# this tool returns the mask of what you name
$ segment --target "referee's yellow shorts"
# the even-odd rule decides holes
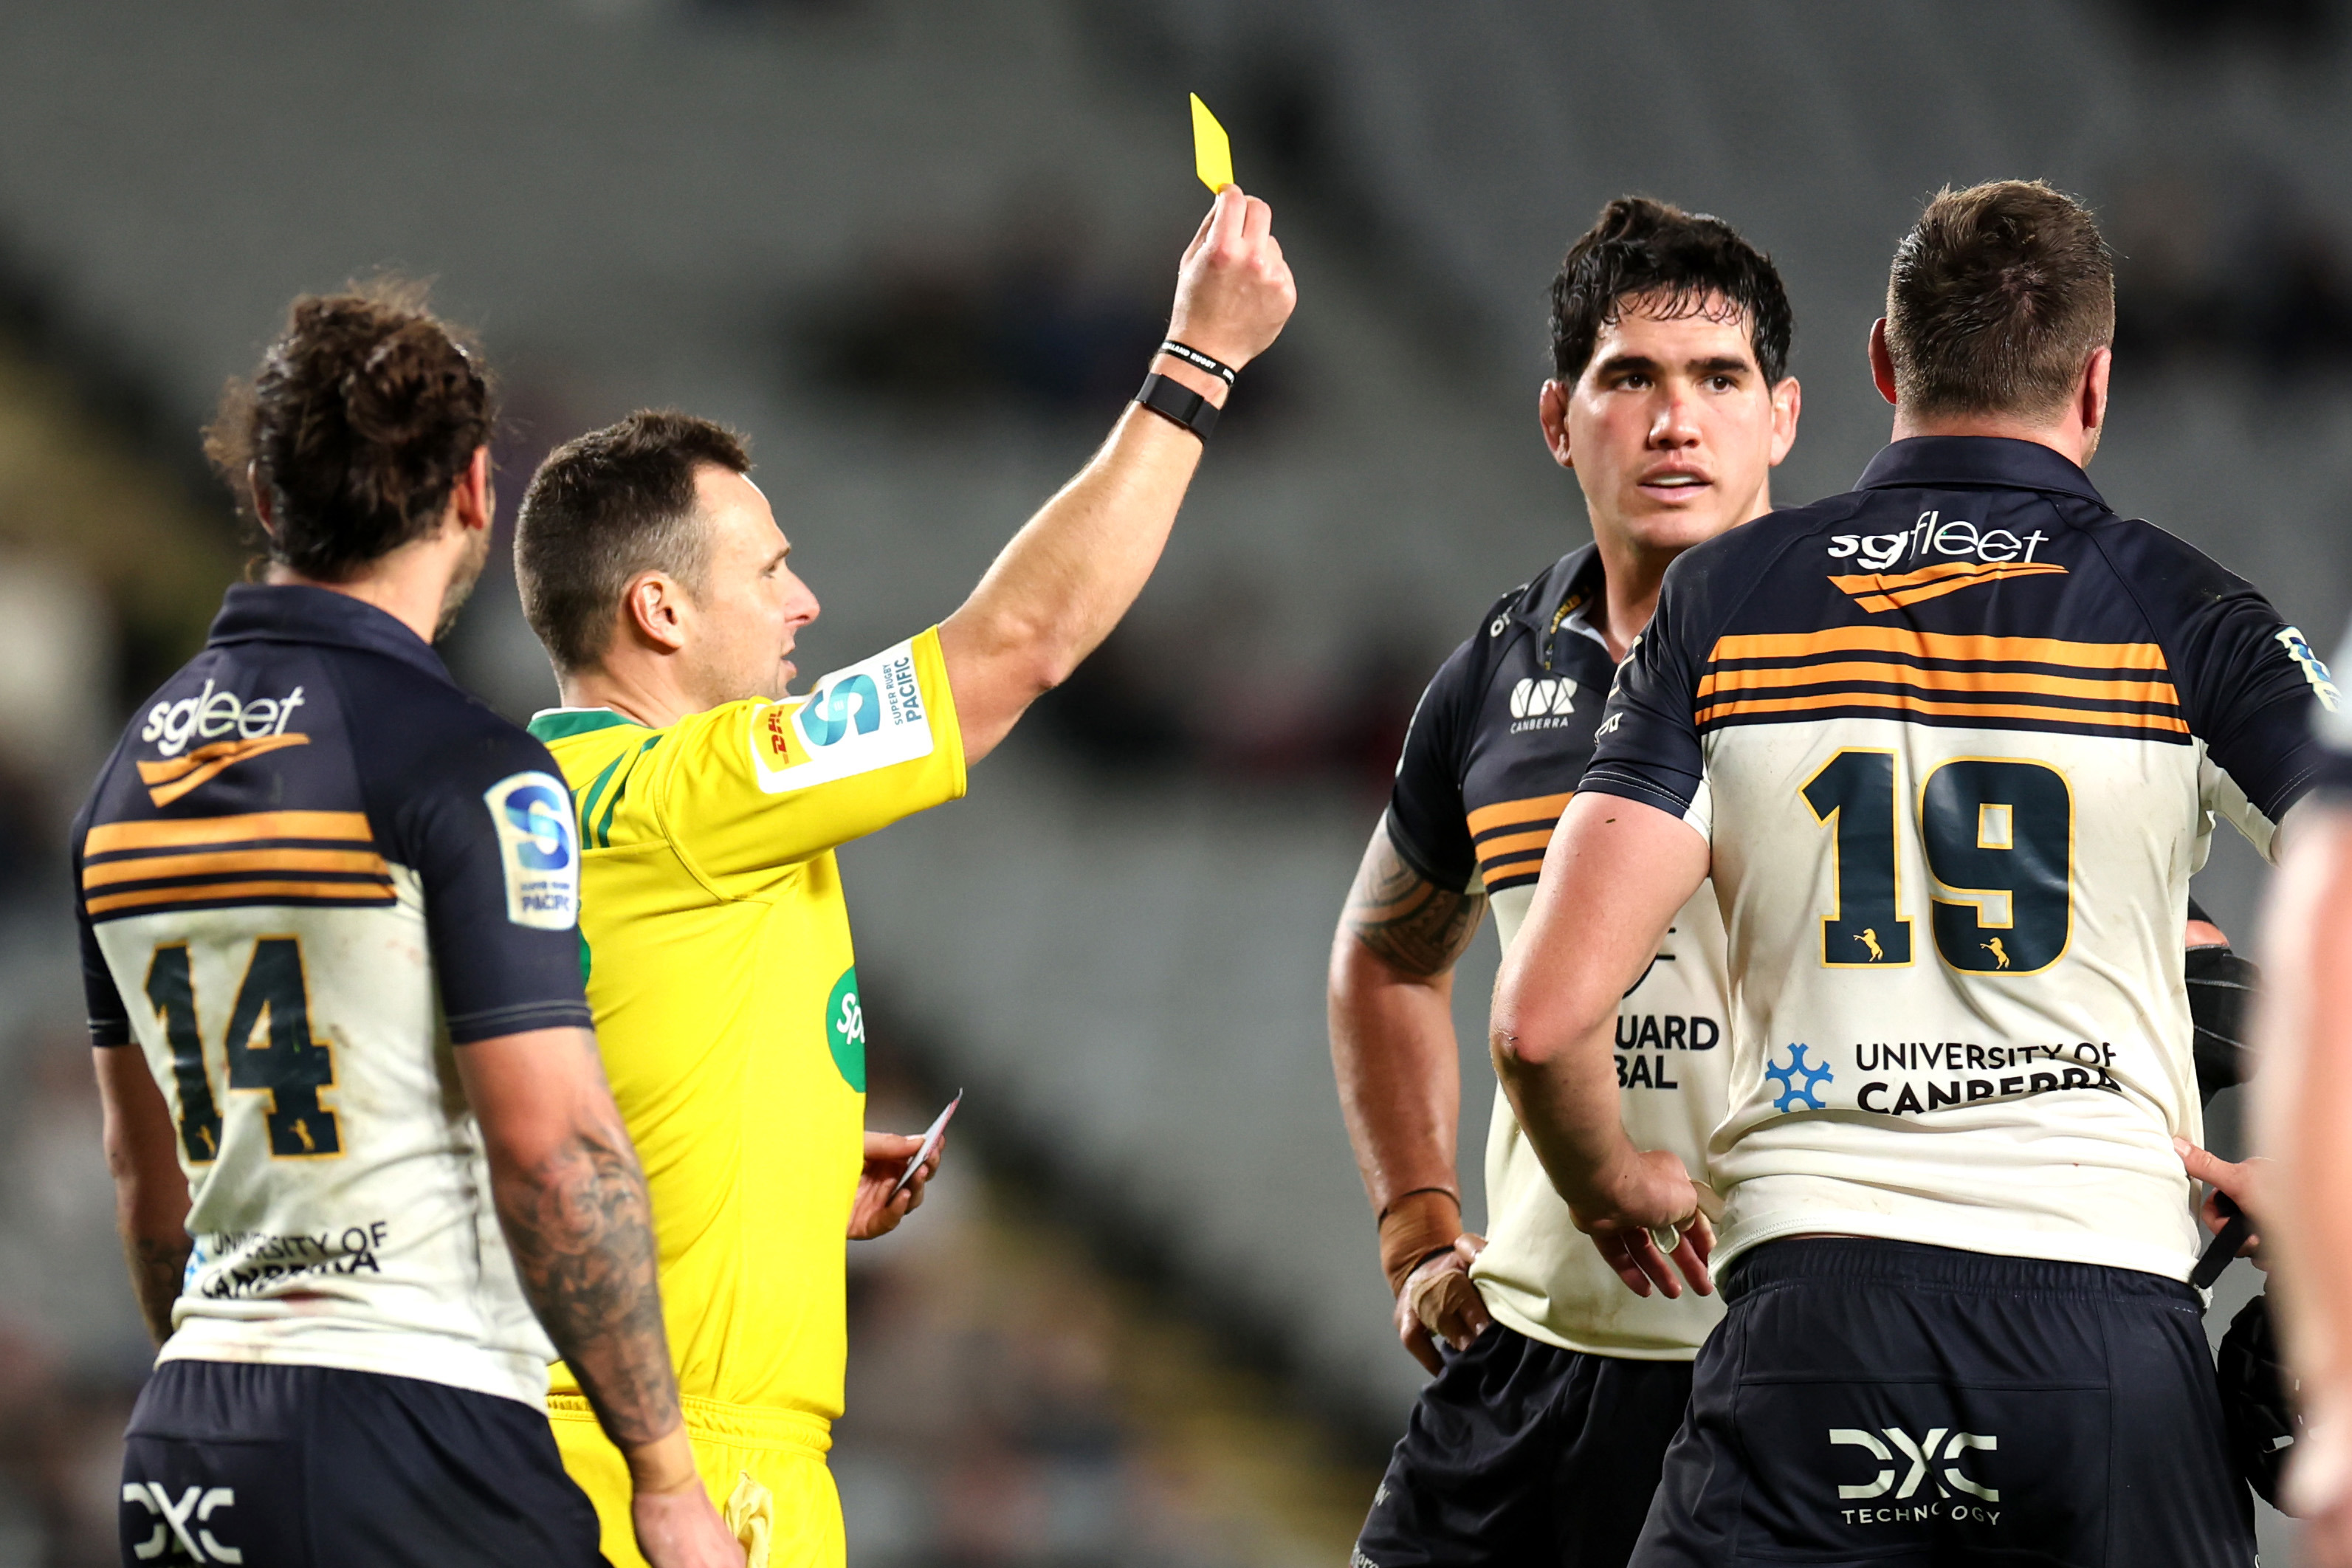
[[[825,1459],[831,1442],[828,1422],[803,1412],[748,1407],[686,1395],[680,1403],[701,1478],[722,1511],[746,1476],[772,1495],[768,1563],[772,1568],[845,1568],[845,1537],[839,1497]],[[602,1550],[614,1568],[647,1568],[635,1541],[630,1510],[632,1490],[625,1459],[605,1437],[584,1396],[551,1394],[547,1400],[550,1421],[565,1468],[593,1501],[600,1521]]]

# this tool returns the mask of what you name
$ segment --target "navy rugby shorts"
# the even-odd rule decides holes
[[[1557,1564],[1569,1568],[1622,1568],[1642,1527],[1668,1445],[1681,1423],[1691,1383],[1691,1363],[1610,1358],[1573,1352],[1531,1339],[1496,1321],[1464,1352],[1444,1351],[1444,1368],[1423,1390],[1384,1475],[1351,1560],[1356,1568]]]
[[[1633,1562],[1642,1568],[1721,1568],[1754,1564],[1918,1568],[1969,1564],[2106,1568],[2253,1568],[2251,1496],[2226,1456],[2222,1414],[2198,1297],[2187,1285],[2137,1271],[1874,1240],[1810,1238],[1768,1243],[1733,1262],[1724,1284],[1729,1311],[1697,1359],[1688,1422],[1673,1447]]]
[[[331,1368],[175,1360],[161,1363],[140,1396],[127,1432],[120,1516],[122,1563],[129,1568],[237,1563],[245,1568],[390,1568],[394,1565],[541,1565],[576,1568],[603,1564],[595,1511],[563,1469],[545,1415],[518,1401],[415,1379]]]

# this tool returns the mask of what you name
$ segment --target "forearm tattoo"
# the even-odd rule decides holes
[[[194,1244],[184,1236],[171,1240],[132,1236],[124,1237],[125,1254],[142,1315],[155,1342],[160,1346],[173,1332],[173,1310],[183,1285],[186,1265]]]
[[[1453,891],[1429,882],[1402,860],[1383,828],[1375,834],[1350,889],[1342,919],[1343,926],[1371,952],[1399,971],[1419,976],[1433,976],[1450,969],[1465,952],[1481,921],[1487,900],[1483,892]]]
[[[617,1445],[627,1447],[658,1439],[678,1423],[679,1410],[659,1301],[656,1250],[646,1182],[634,1152],[617,1128],[590,1127],[580,1130],[562,1151],[513,1179],[500,1204],[501,1218],[527,1295],[540,1320]]]

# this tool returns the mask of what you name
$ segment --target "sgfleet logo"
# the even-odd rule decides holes
[[[136,766],[155,806],[167,806],[236,763],[265,752],[310,743],[306,733],[287,731],[295,710],[304,705],[303,688],[298,685],[284,697],[245,700],[236,693],[215,689],[215,682],[208,678],[198,695],[171,702],[158,702],[149,712],[139,739],[156,745],[161,761],[138,760]],[[191,740],[208,742],[187,751]]]
[[[1840,1510],[1846,1523],[1907,1523],[1946,1519],[1998,1524],[2000,1501],[2000,1490],[1966,1474],[1959,1466],[1963,1456],[1972,1451],[1998,1452],[2000,1445],[1997,1435],[1968,1433],[1939,1426],[1916,1437],[1898,1426],[1886,1426],[1874,1432],[1858,1428],[1832,1428],[1826,1433],[1831,1447],[1864,1449],[1880,1466],[1866,1482],[1837,1484],[1840,1502],[1865,1505]],[[1922,1494],[1923,1482],[1933,1485],[1933,1498]]]
[[[498,837],[507,894],[509,920],[516,925],[559,931],[574,929],[578,914],[579,857],[570,795],[562,783],[543,772],[517,773],[491,786],[483,795]]]
[[[2015,577],[2067,574],[2064,565],[2033,560],[2036,550],[2051,537],[2038,530],[2022,537],[2004,528],[1983,529],[1967,519],[1942,520],[1939,510],[1923,511],[1910,530],[1880,534],[1832,536],[1825,552],[1833,560],[1853,559],[1869,571],[1853,574],[1831,574],[1830,582],[1874,615],[1927,601],[1986,583]],[[1885,570],[1907,561],[1916,568],[1890,577]]]

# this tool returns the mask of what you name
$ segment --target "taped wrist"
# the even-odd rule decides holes
[[[1433,1253],[1448,1249],[1463,1232],[1459,1198],[1450,1191],[1433,1188],[1418,1190],[1400,1195],[1380,1215],[1379,1232],[1381,1265],[1393,1294],[1401,1292],[1405,1279],[1421,1262]]]
[[[2252,1063],[2245,1033],[2252,1005],[2260,984],[2260,968],[2226,946],[2202,946],[2186,950],[2186,977],[2193,1026],[2193,1056],[2201,1098],[2209,1101],[2220,1090],[2246,1081]]]

